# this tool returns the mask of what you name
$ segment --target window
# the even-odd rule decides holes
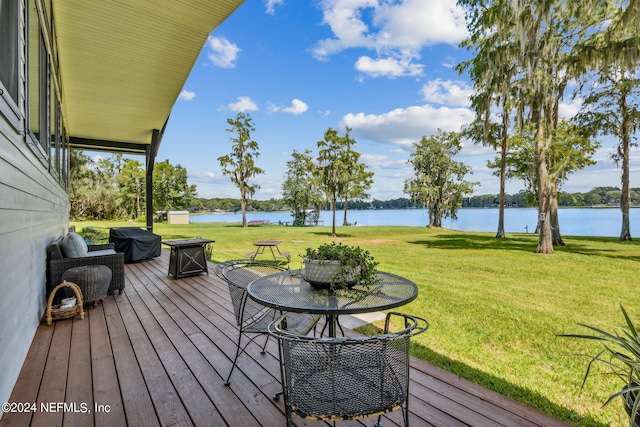
[[[61,167],[60,182],[64,188],[69,189],[69,151],[66,130],[62,121],[61,122],[61,141],[60,154],[61,162],[60,160]]]
[[[19,0],[0,0],[0,91],[3,99],[10,99],[15,106],[18,102],[18,57],[19,44],[18,37],[19,33],[18,28],[19,23],[18,8]]]
[[[28,10],[28,74],[27,78],[28,90],[28,128],[31,138],[41,146],[43,154],[48,158],[49,152],[49,99],[48,95],[49,83],[48,56],[41,25],[35,0],[30,0]]]
[[[50,143],[50,171],[52,175],[59,176],[61,169],[60,157],[61,135],[60,126],[61,128],[60,111],[60,105],[56,102],[55,91],[52,90],[50,103],[51,109],[50,117],[51,121],[50,132],[51,136]]]

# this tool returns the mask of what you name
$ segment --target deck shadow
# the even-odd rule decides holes
[[[534,253],[537,247],[537,234],[516,234],[503,239],[488,235],[468,234],[463,232],[452,234],[435,234],[433,238],[411,241],[407,243],[425,246],[429,248],[451,250],[483,249],[490,250],[510,250]],[[614,237],[595,237],[573,236],[563,236],[566,246],[555,246],[553,251],[607,257],[614,259],[640,261],[640,256],[627,256],[618,254],[606,249],[596,248],[583,242],[595,242],[610,243],[619,241]],[[636,242],[620,242],[620,244],[633,244]]]
[[[512,384],[504,379],[470,366],[457,360],[454,360],[436,352],[423,345],[412,341],[410,345],[412,355],[427,363],[447,372],[452,373],[485,388],[517,401],[534,409],[547,414],[563,422],[584,427],[608,427],[609,425],[596,420],[589,416],[583,416],[572,410],[555,403],[547,398],[532,390]],[[362,334],[367,335],[382,333],[382,329],[370,324],[354,329]],[[499,390],[512,390],[508,395],[502,394]],[[541,405],[532,406],[530,402],[541,402]]]

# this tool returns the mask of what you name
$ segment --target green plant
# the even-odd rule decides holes
[[[101,243],[108,242],[108,232],[103,229],[98,229],[91,227],[84,227],[78,232],[85,240],[89,244],[96,244]]]
[[[357,285],[368,288],[380,281],[377,268],[378,262],[376,262],[370,252],[356,245],[352,246],[344,245],[340,243],[331,242],[322,244],[316,248],[306,248],[304,253],[301,256],[306,260],[317,260],[321,266],[328,261],[339,261],[341,266],[339,274],[332,279],[331,288],[335,288],[339,285],[345,287],[350,278],[354,279]]]
[[[580,325],[596,333],[594,334],[564,334],[560,336],[598,341],[604,346],[596,355],[582,354],[577,355],[591,358],[583,378],[582,387],[585,384],[595,363],[601,363],[607,366],[610,370],[609,374],[613,375],[622,381],[622,389],[610,395],[604,404],[606,405],[618,396],[622,396],[625,401],[625,408],[629,416],[629,425],[633,427],[635,418],[640,416],[638,410],[640,406],[640,401],[637,397],[640,386],[640,337],[632,321],[622,305],[621,309],[626,322],[626,328],[612,333],[593,326],[582,324]]]

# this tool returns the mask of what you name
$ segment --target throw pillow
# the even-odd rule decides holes
[[[69,232],[63,240],[62,245],[63,250],[65,256],[71,258],[82,257],[86,256],[88,252],[88,248],[86,243],[82,237],[78,234],[74,232]]]

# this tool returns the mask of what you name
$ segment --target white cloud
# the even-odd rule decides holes
[[[368,36],[369,28],[365,22],[361,19],[361,9],[375,8],[378,2],[375,0],[323,0],[320,6],[323,10],[323,23],[330,26],[335,38],[327,39],[319,41],[316,48],[313,51],[315,57],[319,59],[324,59],[328,56],[345,49],[355,47],[367,47],[374,48],[375,42],[372,38]]]
[[[293,114],[294,115],[298,115],[302,114],[308,110],[308,105],[304,102],[296,98],[291,101],[291,106],[287,107],[279,107],[272,104],[269,108],[269,112],[276,112],[280,111]]]
[[[363,153],[359,159],[372,169],[376,170],[383,169],[403,169],[407,167],[407,159],[396,160],[390,159],[387,155],[381,154],[369,154]]]
[[[275,12],[275,6],[283,4],[284,0],[266,0],[266,4],[265,6],[267,15],[268,14],[273,15]]]
[[[235,67],[235,63],[241,50],[236,44],[229,42],[226,38],[221,37],[208,36],[207,44],[210,49],[208,56],[209,59],[213,64],[222,68],[231,68]]]
[[[258,109],[257,104],[252,100],[249,97],[243,96],[238,97],[238,102],[229,104],[228,107],[231,111],[239,112],[252,111],[257,111]]]
[[[429,105],[424,105],[396,109],[383,114],[377,114],[351,113],[346,115],[341,119],[340,128],[347,126],[352,129],[351,135],[373,141],[408,146],[415,142],[419,141],[422,136],[428,136],[436,133],[438,128],[444,131],[459,131],[463,125],[473,120],[474,114],[468,109],[443,107],[435,108]]]
[[[188,172],[188,176],[191,181],[203,183],[208,183],[217,182],[222,178],[217,176],[212,172]]]
[[[393,78],[401,76],[413,76],[422,74],[423,65],[411,63],[410,58],[391,58],[391,57],[376,59],[371,58],[367,56],[361,56],[356,62],[355,67],[358,71],[362,72],[372,77],[388,77]]]
[[[421,74],[421,66],[412,62],[423,48],[441,43],[456,45],[468,35],[463,10],[457,6],[456,0],[406,0],[402,2],[382,0],[325,0],[320,3],[323,11],[323,23],[329,25],[334,37],[318,41],[312,52],[316,59],[325,60],[331,55],[349,48],[363,48],[375,50],[378,58],[372,59],[364,56],[359,59],[355,67],[363,72],[372,71],[371,75],[393,77],[400,75],[412,75]],[[393,72],[393,66],[404,65],[404,73]]]
[[[422,87],[421,92],[425,101],[442,105],[468,107],[470,106],[470,97],[473,93],[473,88],[466,83],[461,81],[448,81],[437,79],[427,83]]]
[[[577,98],[570,100],[569,99],[570,103],[565,102],[561,102],[558,107],[558,113],[561,119],[566,119],[568,120],[574,117],[579,112],[581,108],[583,103],[583,99],[578,96]]]
[[[180,93],[178,97],[181,100],[189,101],[193,100],[196,96],[196,93],[194,92],[188,91],[183,89]]]
[[[292,101],[292,105],[289,107],[283,109],[284,113],[285,112],[291,113],[295,115],[299,115],[307,111],[308,109],[308,105],[304,102],[298,99],[293,99]]]
[[[380,30],[377,35],[377,41],[385,46],[403,48],[409,48],[417,50],[423,47],[443,43],[456,45],[467,36],[467,32],[463,9],[457,6],[456,0],[406,0],[402,2],[387,2],[381,0],[374,16],[373,21]]]

